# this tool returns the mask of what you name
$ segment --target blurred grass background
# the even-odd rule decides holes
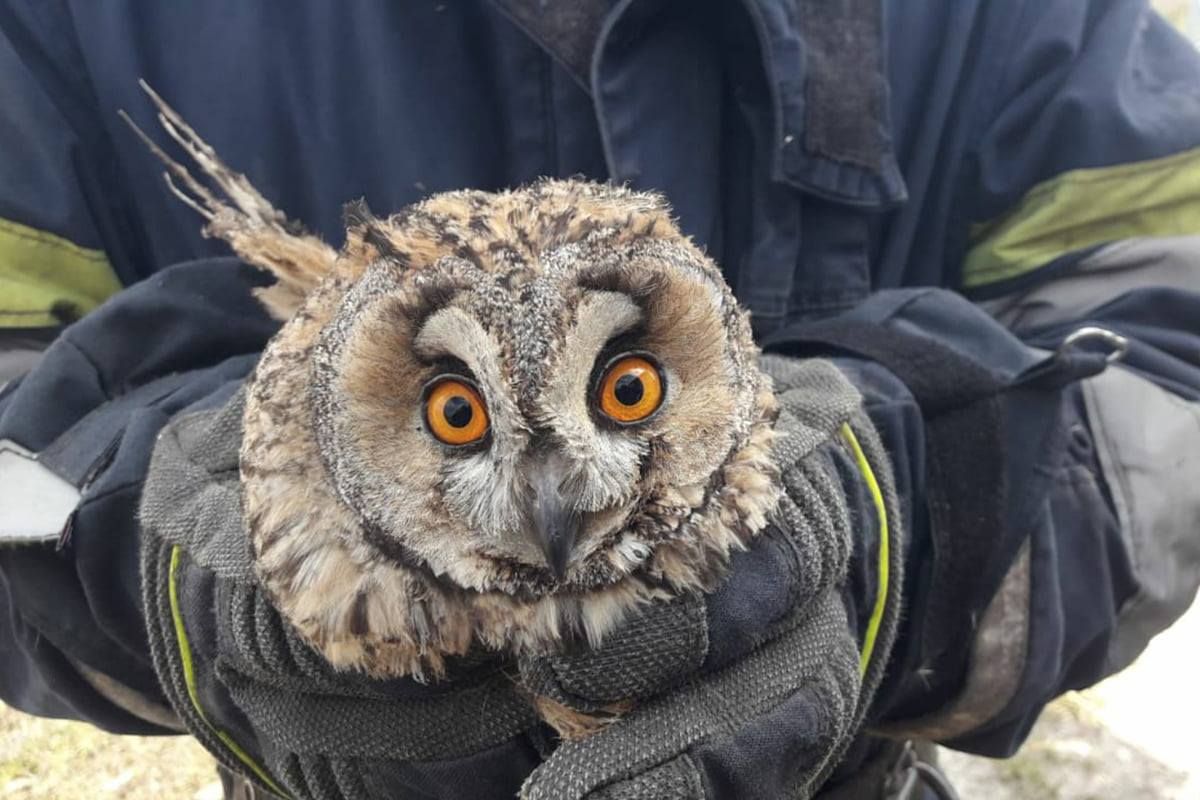
[[[108,735],[86,724],[30,717],[0,705],[0,797],[10,800],[221,800],[222,794],[212,760],[191,737],[121,737]]]

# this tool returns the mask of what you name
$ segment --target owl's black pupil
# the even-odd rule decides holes
[[[622,405],[633,406],[639,403],[644,395],[644,385],[639,375],[626,374],[619,377],[615,383],[613,391],[616,398]]]
[[[443,415],[447,423],[454,428],[465,428],[471,421],[474,413],[470,402],[462,396],[453,396],[445,401],[443,408]]]

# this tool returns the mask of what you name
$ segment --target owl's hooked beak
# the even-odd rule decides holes
[[[530,480],[532,492],[529,517],[534,541],[541,550],[548,565],[556,578],[561,580],[565,575],[572,555],[581,524],[581,519],[573,499],[565,495],[563,489],[566,470],[561,456],[554,454],[539,460],[532,466]]]

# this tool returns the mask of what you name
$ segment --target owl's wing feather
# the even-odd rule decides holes
[[[183,202],[206,219],[205,235],[223,239],[245,261],[270,273],[277,279],[275,284],[257,292],[258,298],[272,315],[280,319],[289,318],[301,305],[305,297],[332,269],[337,257],[335,250],[278,210],[241,174],[228,167],[208,144],[144,81],[139,82],[158,110],[158,120],[170,137],[181,146],[195,164],[219,191],[215,192],[169,155],[138,127],[124,111],[118,112],[166,168],[164,178],[170,191]]]

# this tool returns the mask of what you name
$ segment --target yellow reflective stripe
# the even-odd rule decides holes
[[[190,645],[178,599],[177,575],[181,559],[181,549],[175,545],[172,550],[168,580],[169,600],[187,691],[194,709],[205,726],[246,766],[267,786],[275,793],[282,797],[288,797],[284,790],[277,785],[268,773],[225,732],[218,729],[210,723],[200,703]]]
[[[63,320],[50,311],[57,305],[67,305],[78,315],[86,313],[122,287],[104,252],[78,246],[63,238],[8,220],[0,219],[0,327],[43,327],[61,324]]]
[[[889,589],[890,549],[888,519],[883,495],[872,469],[850,425],[847,423],[842,426],[841,433],[853,452],[858,469],[871,495],[879,521],[878,575],[875,602],[864,639],[860,656],[860,674],[865,674],[869,667],[882,621],[886,608]]]
[[[1200,234],[1200,147],[1163,158],[1115,166],[1069,171],[1031,189],[1013,211],[994,221],[971,227],[971,247],[964,263],[963,284],[967,289],[1021,276],[1065,254],[1104,243],[1136,237]]]

